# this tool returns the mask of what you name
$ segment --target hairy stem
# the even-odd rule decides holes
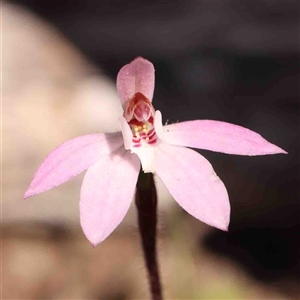
[[[157,195],[154,181],[152,172],[146,174],[141,171],[138,179],[135,201],[137,206],[138,214],[139,231],[141,236],[143,251],[149,278],[152,300],[162,300],[162,293],[159,275],[156,253],[156,239],[157,209]]]

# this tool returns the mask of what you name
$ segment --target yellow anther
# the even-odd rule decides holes
[[[139,131],[139,130],[138,126],[135,126],[134,129],[135,131]]]
[[[143,132],[145,132],[146,134],[147,130],[146,127],[145,129],[144,127]]]
[[[149,137],[146,137],[146,141],[149,141]]]
[[[143,126],[143,129],[146,129],[147,127],[147,125],[145,123]]]

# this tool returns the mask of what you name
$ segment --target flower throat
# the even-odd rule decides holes
[[[124,111],[124,117],[128,123],[131,129],[133,135],[132,139],[133,147],[140,147],[144,142],[150,145],[155,144],[157,140],[157,136],[154,127],[154,115],[155,111],[149,99],[142,94],[143,93],[138,92],[133,96],[131,100],[128,101]]]

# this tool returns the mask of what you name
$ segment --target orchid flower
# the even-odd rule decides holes
[[[125,113],[119,118],[120,132],[93,134],[81,136],[66,142],[49,154],[36,173],[33,180],[25,194],[24,199],[46,191],[63,183],[87,169],[81,189],[80,202],[80,220],[83,231],[90,242],[95,246],[108,237],[119,224],[127,213],[134,194],[141,165],[144,172],[151,172],[157,175],[165,185],[170,193],[182,208],[199,220],[222,230],[228,230],[230,215],[230,205],[227,191],[222,181],[216,174],[209,161],[197,152],[186,147],[203,149],[230,154],[243,155],[261,155],[281,153],[287,152],[267,141],[259,134],[243,127],[219,121],[207,120],[197,120],[184,122],[163,126],[161,112],[155,110],[152,104],[154,89],[154,68],[152,63],[145,59],[138,57],[119,71],[117,78],[117,90]]]

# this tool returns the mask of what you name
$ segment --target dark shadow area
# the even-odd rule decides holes
[[[297,298],[299,295],[299,286],[291,286],[286,280],[293,280],[294,283],[299,281],[299,254],[300,250],[299,243],[299,225],[293,228],[249,228],[249,224],[245,224],[245,228],[235,229],[231,227],[229,232],[225,234],[219,231],[207,236],[204,242],[206,248],[220,255],[225,256],[236,262],[250,274],[253,278],[266,284],[270,284],[279,291],[290,297]]]

